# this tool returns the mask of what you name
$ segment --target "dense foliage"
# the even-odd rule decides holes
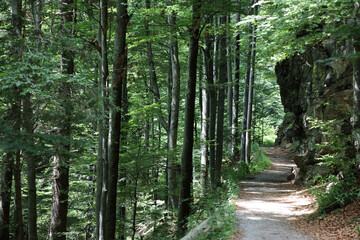
[[[10,1],[0,0],[0,156],[0,239],[114,239],[167,239],[183,235],[185,230],[214,212],[228,225],[220,228],[230,229],[232,207],[222,202],[229,197],[237,177],[269,166],[260,150],[249,153],[259,145],[270,145],[284,115],[274,71],[275,62],[303,49],[306,45],[316,43],[334,35],[341,41],[348,40],[358,33],[359,26],[350,25],[354,1],[339,0],[305,1],[300,0],[262,1],[229,0],[223,1],[161,1],[139,0],[95,1],[52,0]],[[179,203],[189,202],[188,208],[178,210]],[[209,233],[216,239],[220,227]],[[184,181],[188,181],[190,187],[182,189]],[[183,198],[183,191],[187,191],[191,196]],[[251,163],[254,158],[262,159],[259,163]],[[194,93],[195,101],[188,97]]]

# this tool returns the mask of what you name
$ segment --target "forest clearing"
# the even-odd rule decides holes
[[[81,240],[190,239],[191,233],[199,239],[286,239],[290,236],[294,239],[353,239],[360,236],[360,97],[360,0],[121,0],[0,0],[0,240]],[[273,222],[287,222],[282,229]]]

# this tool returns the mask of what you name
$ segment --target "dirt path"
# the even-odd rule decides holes
[[[247,179],[241,183],[242,190],[239,194],[239,198],[235,200],[237,209],[236,215],[239,219],[239,233],[230,239],[257,240],[263,239],[270,240],[280,240],[284,239],[299,240],[310,240],[311,238],[297,232],[288,223],[292,220],[310,212],[311,200],[299,194],[300,191],[292,184],[287,181],[287,177],[290,173],[290,169],[295,165],[286,150],[271,147],[263,149],[268,152],[269,156],[273,163],[272,167]]]

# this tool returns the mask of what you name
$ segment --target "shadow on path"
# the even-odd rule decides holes
[[[287,153],[287,150],[272,147],[270,148],[264,148],[273,163],[272,167],[247,179],[240,184],[242,189],[239,194],[239,198],[235,200],[237,210],[236,215],[239,220],[239,228],[241,233],[241,237],[237,236],[230,239],[258,240],[262,239],[273,240],[291,239],[294,240],[309,240],[312,239],[297,232],[287,224],[288,220],[292,220],[297,217],[309,213],[310,211],[308,206],[311,205],[311,200],[299,195],[297,189],[294,185],[287,181],[287,177],[290,173],[290,169],[295,166],[292,160],[292,155]]]

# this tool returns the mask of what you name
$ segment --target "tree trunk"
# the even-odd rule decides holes
[[[24,14],[22,0],[13,0],[11,4],[12,32],[11,32],[13,40],[12,46],[14,53],[14,58],[20,61],[23,60],[23,45],[24,35],[23,37]],[[14,200],[15,204],[14,209],[15,230],[14,235],[14,239],[19,240],[25,239],[24,238],[23,215],[21,187],[21,154],[18,149],[15,155],[14,174],[15,195]],[[14,87],[14,98],[12,103],[10,107],[11,115],[14,124],[13,128],[14,132],[19,132],[21,127],[21,111],[20,90],[16,87]]]
[[[356,164],[360,170],[360,55],[359,57],[360,51],[360,36],[356,35],[353,40],[354,54],[357,54],[353,62],[353,73],[354,105],[354,113],[352,125],[353,125],[353,140],[355,149],[356,157]],[[355,4],[355,21],[357,26],[360,26],[360,1],[357,0]]]
[[[252,85],[253,80],[250,79],[253,77],[253,62],[255,65],[255,56],[253,50],[253,46],[254,48],[253,42],[256,38],[253,38],[254,31],[253,30],[253,24],[249,22],[249,40],[247,62],[247,69],[245,79],[244,91],[243,108],[242,134],[241,140],[241,144],[240,157],[241,161],[248,163],[250,158],[250,153],[249,151],[251,147],[251,143],[249,140],[251,137],[250,133],[249,133],[251,125],[251,117],[253,116],[248,116],[249,113],[252,113],[252,109],[249,108],[249,106],[252,106],[252,99],[250,99],[250,95],[252,95],[252,89],[250,85]],[[254,0],[250,0],[250,6],[251,6],[255,3]],[[251,7],[250,14],[254,14],[254,9]]]
[[[137,203],[138,199],[137,196],[138,178],[138,172],[136,174],[135,184],[134,186],[133,201],[133,205],[132,222],[132,240],[135,240],[136,228],[136,223],[137,207]],[[135,169],[137,170],[135,171],[139,171],[139,169]]]
[[[168,146],[170,154],[168,165],[168,176],[169,198],[170,203],[173,209],[177,208],[179,204],[178,187],[177,185],[178,181],[177,173],[179,168],[180,168],[179,164],[175,163],[176,156],[177,141],[178,129],[179,113],[180,91],[180,66],[179,59],[178,42],[176,36],[176,13],[172,12],[169,18],[169,22],[172,28],[174,36],[171,36],[170,41],[170,52],[172,80],[171,85],[172,86],[171,93],[171,105],[168,138]]]
[[[119,221],[120,219],[119,230],[117,231],[120,240],[126,240],[126,201],[127,195],[123,194],[118,204],[120,205],[119,210]],[[124,78],[122,84],[122,123],[126,123],[124,124],[127,125],[130,119],[128,112],[129,105],[128,98],[127,78]],[[126,162],[121,158],[119,172],[121,181],[119,182],[120,188],[119,186],[120,193],[124,193],[126,188],[127,181],[126,180],[127,175],[125,166]],[[121,135],[120,142],[121,146],[126,146],[128,143],[128,132],[125,128],[121,128]],[[124,147],[121,151],[123,155],[126,151]]]
[[[0,239],[5,240],[9,240],[10,226],[10,214],[11,192],[12,183],[13,167],[13,157],[11,153],[5,153],[2,158],[2,162],[0,180]]]
[[[233,118],[233,90],[234,84],[233,86],[232,71],[232,51],[231,46],[232,48],[231,40],[230,36],[227,36],[227,44],[226,48],[227,56],[226,58],[227,62],[227,80],[228,84],[227,89],[227,132],[231,133],[232,122]],[[228,149],[232,155],[233,153],[233,142],[231,138],[232,137],[228,138],[227,143],[228,141]],[[231,19],[230,14],[226,17],[227,20],[227,24],[230,25],[231,21]],[[227,27],[227,34],[229,34],[229,27]],[[230,136],[232,135],[230,134],[227,135]]]
[[[26,153],[25,151],[25,156],[27,164],[27,170],[28,192],[28,205],[27,228],[27,238],[30,240],[37,240],[37,204],[36,181],[36,163],[37,157],[32,153]],[[33,121],[33,113],[31,99],[32,95],[31,93],[27,93],[24,100],[23,112],[24,118],[24,127],[25,131],[29,134],[30,138],[30,143],[34,146],[34,140],[32,137],[34,124]],[[32,16],[34,20],[34,28],[37,35],[41,34],[41,17],[40,13],[42,5],[40,0],[31,0],[31,10]],[[41,41],[39,37],[35,37],[36,45],[36,51],[38,54],[40,46]]]
[[[27,170],[28,192],[28,212],[27,223],[28,227],[27,234],[29,240],[37,240],[37,208],[36,206],[37,202],[36,197],[37,199],[36,192],[36,156],[34,156],[32,152],[28,153],[25,152],[25,156],[27,164]],[[23,109],[24,107],[24,126],[25,130],[29,135],[31,144],[34,144],[34,140],[32,139],[33,129],[33,114],[31,104],[31,95],[29,92],[25,97],[24,104]]]
[[[66,46],[62,48],[60,67],[65,79],[63,83],[61,83],[59,90],[59,97],[61,101],[61,105],[63,110],[62,115],[62,120],[59,124],[59,135],[62,139],[61,143],[57,146],[57,154],[54,158],[53,163],[53,175],[52,200],[50,230],[50,240],[61,240],[66,239],[67,224],[68,202],[69,180],[70,149],[72,117],[73,107],[71,101],[72,96],[71,85],[66,79],[71,78],[74,73],[74,53]],[[63,34],[68,35],[74,35],[75,13],[74,0],[61,0],[60,5],[61,21],[64,27]]]
[[[199,36],[201,0],[196,0],[193,5],[193,24],[189,44],[188,71],[188,78],[186,99],[185,106],[185,119],[184,136],[183,149],[181,161],[181,178],[180,199],[178,215],[178,237],[182,236],[185,232],[187,228],[187,219],[190,214],[191,210],[190,204],[192,200],[191,190],[192,188],[192,158],[194,126],[195,108],[196,86],[197,59],[198,55]]]
[[[216,98],[216,87],[214,83],[214,76],[213,63],[214,59],[211,55],[211,51],[213,48],[212,44],[213,40],[211,35],[209,35],[208,31],[209,29],[211,33],[210,27],[205,29],[204,35],[204,39],[205,45],[203,49],[204,67],[205,78],[208,94],[208,105],[209,109],[208,111],[209,119],[208,126],[209,124],[208,130],[209,134],[208,138],[209,152],[209,167],[210,185],[211,187],[215,186],[215,163],[216,155],[215,157],[216,151],[215,143],[216,127],[216,109],[217,105]]]
[[[208,181],[208,169],[209,165],[208,156],[209,155],[208,148],[208,143],[209,135],[208,137],[209,129],[209,100],[208,102],[209,96],[209,90],[208,86],[207,77],[208,72],[207,70],[208,66],[206,62],[207,60],[204,52],[203,57],[203,76],[204,74],[203,80],[201,84],[201,111],[201,136],[200,134],[201,140],[201,186],[203,194],[205,194],[207,189]]]
[[[226,37],[223,32],[219,37],[220,38],[219,47],[220,58],[219,59],[219,88],[218,107],[217,126],[216,147],[216,151],[215,174],[215,182],[216,186],[220,186],[221,182],[221,172],[223,152],[223,144],[224,140],[223,136],[224,124],[224,115],[225,105],[224,107],[225,99],[225,85],[227,76],[226,75],[227,71],[226,48]],[[224,17],[220,17],[220,27],[224,27],[226,23],[226,17],[222,16]]]
[[[111,240],[115,239],[116,219],[116,207],[118,174],[119,164],[119,150],[120,146],[121,124],[122,117],[121,113],[122,91],[122,84],[127,77],[127,59],[126,38],[127,26],[129,19],[127,8],[128,5],[127,0],[118,0],[116,3],[117,10],[116,17],[115,36],[114,47],[114,63],[112,81],[113,108],[111,112],[110,144],[109,149],[108,183],[106,207],[106,217],[105,219],[106,223],[105,240]]]
[[[239,143],[239,128],[238,124],[239,116],[239,95],[240,73],[240,35],[239,31],[236,35],[235,40],[235,66],[234,73],[235,71],[234,80],[233,105],[233,112],[232,121],[231,132],[233,144],[232,142],[233,149],[232,151],[235,159],[237,161],[239,157],[239,151],[238,147]],[[236,22],[239,23],[240,21],[240,13],[236,13]]]
[[[255,62],[256,52],[256,29],[255,24],[251,24],[251,29],[250,27],[251,35],[250,56],[250,63],[249,82],[248,101],[247,114],[245,144],[245,156],[246,162],[250,163],[251,151],[251,144],[252,124],[252,117],[253,113],[252,109],[253,101],[254,83],[255,79],[255,66],[256,60]],[[255,6],[253,10],[253,14],[257,16],[257,12],[258,6]],[[250,5],[254,5],[256,2],[256,0],[252,0]]]
[[[101,105],[102,107],[100,115],[102,120],[99,121],[99,138],[97,172],[97,186],[96,205],[97,239],[102,240],[104,239],[105,227],[106,205],[107,191],[107,180],[108,176],[107,172],[108,166],[108,120],[106,116],[108,115],[108,103],[107,105],[108,92],[107,94],[109,73],[108,66],[108,48],[107,43],[108,21],[108,0],[99,0],[99,34],[98,38],[101,49],[101,56],[99,80],[99,86],[101,98]]]

